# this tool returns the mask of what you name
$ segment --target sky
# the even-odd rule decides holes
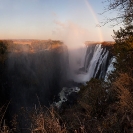
[[[77,39],[77,38],[82,41],[84,40],[87,41],[112,41],[113,29],[117,30],[120,27],[113,27],[112,29],[111,24],[106,25],[102,27],[97,27],[97,24],[104,21],[105,17],[112,16],[116,14],[114,13],[107,13],[103,15],[99,15],[104,11],[104,7],[108,4],[102,3],[103,0],[48,0],[0,0],[0,39],[39,39],[44,40],[48,39],[61,40],[73,38],[73,40]]]

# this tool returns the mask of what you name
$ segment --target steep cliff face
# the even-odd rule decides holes
[[[8,93],[9,85],[7,83],[7,77],[6,70],[7,72],[6,66],[7,54],[7,50],[8,44],[12,43],[13,42],[9,41],[0,40],[0,107],[1,107],[8,101],[10,100],[6,97],[8,97]]]
[[[112,43],[111,46],[109,43],[103,44],[90,44],[85,47],[80,48],[75,50],[75,51],[70,52],[69,57],[70,61],[71,61],[69,65],[69,76],[68,78],[72,81],[74,81],[72,85],[71,83],[71,86],[65,86],[59,94],[60,100],[54,104],[58,107],[60,107],[64,102],[68,104],[71,104],[75,102],[77,97],[77,92],[81,91],[80,90],[80,88],[78,88],[81,84],[81,83],[85,84],[93,78],[101,79],[107,82],[108,82],[108,74],[110,74],[110,68],[112,67],[113,63],[112,61],[114,57],[113,56],[111,51],[112,47]],[[76,51],[77,54],[75,54],[75,52]],[[73,56],[75,57],[72,57]]]
[[[21,45],[19,46],[23,47],[23,51],[17,44],[9,47],[13,47],[9,51],[7,63],[6,62],[7,67],[8,83],[10,86],[9,92],[11,101],[11,111],[13,112],[21,108],[22,107],[34,107],[34,106],[39,104],[49,106],[53,101],[63,86],[64,82],[66,82],[66,71],[68,62],[67,51],[67,47],[62,44],[55,45],[50,43],[50,45],[45,48],[41,48],[41,44],[35,44],[40,46],[38,50],[36,49],[31,45],[26,45],[26,47],[25,47]],[[46,44],[42,44],[43,47]],[[48,47],[49,49],[46,48]],[[38,100],[39,97],[39,101]]]
[[[49,106],[57,98],[59,93],[63,87],[67,87],[67,92],[70,88],[78,86],[78,83],[84,83],[88,81],[92,78],[104,79],[108,67],[110,63],[111,55],[109,48],[109,46],[101,44],[93,44],[89,45],[77,50],[68,51],[66,46],[61,42],[48,40],[50,41],[41,41],[27,42],[22,44],[18,44],[21,42],[16,42],[9,45],[8,50],[8,55],[7,60],[5,65],[7,81],[8,89],[8,100],[11,99],[10,110],[12,113],[18,110],[22,107],[33,107],[39,104],[39,102],[43,105]],[[71,82],[67,81],[71,79]],[[38,100],[39,97],[39,101]]]
[[[71,62],[75,62],[70,67],[70,75],[69,77],[74,81],[80,83],[84,83],[88,81],[92,78],[104,79],[104,78],[106,74],[107,69],[110,63],[110,61],[112,57],[111,50],[110,50],[112,46],[111,45],[109,46],[101,44],[90,44],[85,47],[81,48],[75,52],[79,53],[77,54],[79,55],[72,59],[72,57],[68,57],[71,58]],[[72,67],[75,66],[77,67]]]

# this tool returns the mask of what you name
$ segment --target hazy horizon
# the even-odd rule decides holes
[[[2,18],[0,22],[0,38],[1,40],[6,39],[4,40],[21,39],[27,39],[48,40],[48,39],[55,40],[61,40],[66,41],[66,39],[70,40],[70,38],[73,38],[73,43],[78,38],[79,41],[82,42],[87,40],[92,41],[113,41],[113,39],[111,35],[113,35],[113,29],[117,30],[119,27],[110,28],[110,26],[106,25],[102,27],[97,27],[97,25],[104,21],[105,16],[112,16],[116,14],[112,13],[107,13],[104,15],[100,15],[98,14],[103,12],[106,5],[102,3],[102,0],[97,1],[89,0],[57,0],[55,1],[51,0],[47,1],[39,0],[29,0],[25,1],[21,0],[12,0],[14,1],[6,0],[1,0],[0,3],[0,17]]]

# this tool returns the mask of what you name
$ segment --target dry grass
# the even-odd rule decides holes
[[[45,108],[40,107],[38,108],[34,107],[36,108],[29,111],[28,111],[25,109],[23,107],[21,113],[22,117],[20,117],[21,119],[23,116],[24,120],[22,120],[22,122],[26,123],[25,124],[21,124],[21,121],[19,118],[19,117],[19,115],[15,117],[14,121],[13,122],[14,128],[15,126],[16,131],[14,130],[15,132],[20,133],[18,132],[39,133],[67,133],[67,131],[65,125],[66,124],[61,123],[59,115],[54,111],[53,107],[49,108],[43,107]]]
[[[119,106],[121,111],[129,111],[133,113],[133,78],[128,75],[129,74],[123,73],[125,74],[120,74],[119,78],[115,81],[114,85],[114,89],[116,90],[119,101]]]
[[[62,126],[60,123],[59,118],[58,118],[56,113],[53,108],[47,109],[47,111],[41,111],[43,110],[42,108],[38,110],[36,108],[34,112],[31,116],[31,133],[64,133],[68,132],[66,130],[66,128],[64,124]]]
[[[97,80],[92,80],[86,87],[82,90],[78,100],[77,104],[64,108],[63,108],[57,112],[53,107],[49,108],[43,107],[35,108],[32,112],[28,112],[27,118],[30,126],[24,131],[28,131],[31,133],[132,133],[133,131],[133,78],[128,75],[129,74],[123,73],[125,74],[120,74],[119,76],[110,88],[107,89],[114,90],[111,92],[110,90],[107,94],[106,89],[101,86],[102,82],[98,82]],[[10,129],[6,126],[6,125],[3,119],[4,111],[2,110],[5,110],[5,106],[4,106],[0,108],[1,119],[0,132],[1,133],[7,133],[15,131]],[[111,98],[114,94],[116,98]],[[20,132],[19,128],[16,132]],[[15,120],[13,123],[17,123]]]
[[[4,117],[8,107],[9,103],[7,105],[3,105],[0,109],[0,133],[7,133],[11,132],[10,128],[6,125]]]

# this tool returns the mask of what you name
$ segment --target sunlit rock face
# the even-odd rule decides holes
[[[10,88],[9,92],[11,101],[11,111],[13,112],[21,108],[22,107],[34,107],[34,106],[39,104],[40,103],[42,105],[49,106],[54,100],[66,81],[67,66],[68,62],[67,51],[67,47],[60,42],[58,41],[52,42],[54,41],[48,41],[44,42],[40,41],[35,41],[30,44],[20,44],[17,42],[18,44],[12,44],[12,46],[10,46],[9,51],[7,65],[8,84],[10,84]]]

